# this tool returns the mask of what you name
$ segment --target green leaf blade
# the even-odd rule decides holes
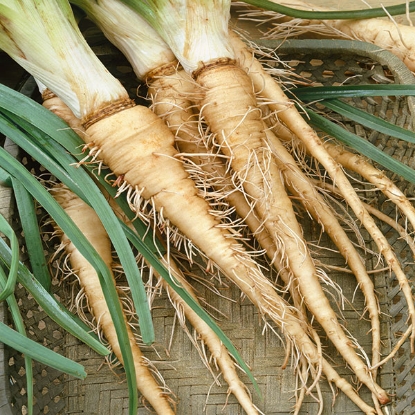
[[[95,335],[91,334],[89,328],[75,321],[74,316],[60,304],[56,300],[34,277],[26,267],[20,262],[17,274],[17,279],[23,286],[34,298],[36,302],[40,305],[47,315],[69,333],[73,335],[99,354],[104,355],[108,355],[109,351],[100,341]],[[6,267],[10,267],[12,259],[12,254],[10,249],[4,241],[0,238],[0,256]]]
[[[403,15],[407,13],[407,11],[411,12],[415,11],[415,2],[404,3],[387,7],[372,8],[357,10],[327,11],[316,11],[302,10],[281,5],[272,1],[266,0],[244,0],[244,2],[264,9],[269,10],[289,16],[304,19],[328,20],[355,19],[364,19],[382,17],[386,17],[388,14],[392,16],[397,15]]]
[[[316,101],[328,99],[341,98],[370,97],[377,96],[415,96],[415,85],[405,84],[377,84],[363,85],[358,85],[321,86],[294,88],[289,91],[292,95],[305,102]]]
[[[309,117],[311,124],[318,128],[359,152],[359,153],[376,162],[395,173],[399,175],[411,183],[415,183],[415,170],[409,167],[388,155],[369,142],[337,125],[311,110],[306,110],[307,116]]]
[[[33,415],[33,370],[32,359],[29,355],[24,355],[24,359],[26,380],[26,391],[27,399],[28,415]],[[23,319],[21,315],[19,306],[13,294],[6,298],[11,316],[14,325],[17,332],[26,337],[27,337]],[[0,264],[0,286],[3,290],[7,283],[7,279],[2,266]]]
[[[3,168],[7,170],[10,174],[20,180],[32,195],[45,209],[57,224],[74,244],[80,252],[95,268],[98,274],[107,304],[114,324],[121,348],[121,352],[123,356],[124,366],[128,380],[129,394],[131,401],[130,408],[136,408],[138,404],[137,399],[137,385],[132,353],[120,303],[111,274],[105,264],[77,227],[73,224],[68,216],[53,198],[33,176],[28,172],[12,157],[0,147],[0,158]],[[0,131],[2,126],[5,126],[0,123]]]
[[[57,168],[52,163],[46,165],[55,176],[83,199],[87,198],[86,202],[94,208],[101,220],[119,256],[128,280],[132,282],[132,296],[140,322],[140,328],[143,341],[148,344],[154,343],[154,330],[148,302],[141,276],[129,245],[123,234],[117,219],[101,192],[83,168],[79,168],[73,165],[66,167],[69,177],[77,183],[83,189],[88,189],[81,194],[69,184],[66,176],[61,169]],[[43,133],[36,134],[36,138],[45,146],[53,140],[61,145],[63,149],[73,155],[77,154],[80,160],[79,147],[84,144],[78,135],[68,128],[67,124],[54,114],[39,104],[7,88],[3,86],[5,95],[1,95],[2,86],[0,84],[0,107],[7,112],[15,114],[17,118],[23,121],[22,125],[27,124]],[[15,132],[13,141],[30,154],[33,148],[27,144],[27,139],[16,132],[9,130],[8,136]],[[55,145],[53,154],[57,157],[66,157],[64,150],[57,154]],[[16,102],[13,106],[13,99],[16,95],[20,95],[17,99],[20,111],[16,111]],[[37,161],[43,165],[43,156],[37,152]],[[68,158],[63,158],[61,164],[68,163]],[[72,157],[72,164],[76,164],[77,160]],[[26,134],[30,133],[26,129]]]
[[[34,275],[48,292],[51,287],[51,278],[43,249],[43,243],[40,234],[40,230],[38,225],[35,206],[35,202],[28,191],[21,184],[21,183],[13,178],[12,181],[14,194],[17,206],[17,208],[23,232],[28,255],[32,271]]]
[[[328,108],[349,119],[362,125],[363,126],[386,135],[394,137],[411,143],[415,143],[415,134],[407,129],[399,127],[380,118],[336,99],[323,100],[321,103]]]
[[[16,283],[17,279],[17,272],[19,261],[19,253],[20,255],[18,239],[14,231],[4,217],[0,215],[0,232],[4,234],[8,238],[10,242],[11,259],[10,260],[9,274],[0,294],[0,302],[6,299],[14,293]],[[0,240],[4,242],[1,238]]]
[[[4,323],[0,322],[0,340],[12,348],[28,356],[37,361],[61,371],[77,378],[83,379],[87,376],[83,366],[52,351],[42,345],[31,340],[7,326]]]

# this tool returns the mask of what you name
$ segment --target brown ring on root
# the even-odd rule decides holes
[[[206,63],[202,62],[200,66],[192,73],[192,77],[194,80],[198,80],[197,79],[204,70],[219,66],[234,65],[236,62],[236,60],[229,58],[219,58]]]
[[[176,60],[173,61],[165,64],[164,64],[154,69],[149,71],[144,77],[144,79],[147,85],[151,84],[154,80],[156,78],[158,78],[172,75],[173,74],[177,71],[180,66],[180,63]]]
[[[57,96],[56,94],[47,88],[42,92],[42,100],[45,101],[49,99],[51,99]]]
[[[108,105],[91,114],[89,114],[85,121],[84,120],[82,124],[85,130],[86,130],[90,127],[97,122],[114,114],[122,111],[126,109],[134,107],[136,105],[133,99],[127,98],[129,99],[122,99],[115,101]]]

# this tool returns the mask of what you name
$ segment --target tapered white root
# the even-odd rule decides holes
[[[204,166],[209,155],[205,153],[205,147],[198,146],[200,132],[195,121],[195,114],[189,99],[194,93],[194,83],[183,71],[167,77],[165,76],[150,83],[149,91],[152,98],[153,108],[166,122],[169,127],[175,132],[179,149],[189,157],[200,159],[195,162]],[[290,287],[296,308],[306,321],[307,317],[302,299],[298,289],[297,281],[291,279],[288,271],[281,265],[282,261],[269,236],[262,232],[267,242],[259,240],[260,244],[265,248],[271,259],[281,261],[277,267],[286,286]],[[228,202],[236,207],[237,213],[243,217],[247,217],[244,212],[251,213],[251,221],[246,222],[257,238],[257,230],[261,224],[252,213],[252,209],[247,203],[245,198],[238,189],[234,190],[229,195],[225,192]],[[212,164],[207,164],[208,169],[218,168],[215,172],[209,171],[219,177],[218,182],[227,189],[232,189],[231,185],[223,185],[223,179],[229,175],[223,166],[219,166],[220,160]],[[296,407],[301,407],[303,393],[299,398]],[[235,194],[241,198],[232,198]],[[316,381],[320,377],[317,375]]]
[[[219,367],[222,372],[223,376],[229,387],[229,392],[234,394],[240,404],[245,411],[247,415],[258,415],[258,412],[251,399],[247,391],[246,387],[239,378],[235,365],[226,348],[215,333],[210,327],[180,296],[154,269],[153,272],[160,281],[167,293],[178,314],[184,316],[194,328],[204,343],[206,344]],[[193,291],[192,287],[187,281],[174,260],[166,254],[160,259],[168,271],[175,284],[189,293],[197,303],[197,298]],[[130,221],[119,208],[114,199],[110,198],[109,202],[114,211],[121,220],[134,231],[134,227]],[[184,319],[178,318],[182,322]]]
[[[274,153],[276,162],[280,167],[286,179],[285,182],[289,190],[300,199],[305,208],[322,227],[329,236],[344,257],[353,272],[364,295],[366,300],[366,306],[371,320],[372,350],[372,364],[374,365],[379,361],[380,355],[380,324],[378,303],[375,294],[373,282],[369,276],[363,261],[352,243],[330,208],[321,196],[317,191],[315,186],[302,172],[291,155],[274,134],[269,130],[268,135],[270,145]]]
[[[379,229],[353,188],[343,171],[341,165],[329,154],[322,141],[315,132],[306,122],[273,78],[263,70],[262,65],[254,59],[252,54],[235,34],[232,38],[234,47],[238,54],[241,65],[245,67],[251,78],[257,92],[269,100],[269,107],[278,114],[279,120],[284,123],[303,144],[311,156],[318,160],[341,192],[345,200],[354,212],[357,218],[367,230],[391,269],[403,287],[408,286],[407,279],[396,256],[390,246],[386,238]],[[403,288],[408,302],[410,302],[407,288]]]
[[[212,131],[216,133],[222,152],[230,159],[230,163],[237,179],[251,199],[255,209],[279,249],[283,249],[284,255],[299,285],[305,304],[325,330],[331,340],[362,382],[377,395],[381,403],[389,400],[385,391],[375,384],[368,372],[368,368],[358,355],[338,322],[336,315],[323,291],[317,276],[317,271],[302,236],[302,232],[281,178],[281,173],[272,159],[272,154],[263,138],[265,127],[253,93],[250,79],[244,75],[242,70],[227,62],[220,61],[217,65],[212,64],[197,72],[197,81],[200,86],[198,105],[201,109],[201,113]],[[236,102],[234,96],[238,97]]]
[[[223,246],[224,239],[220,238],[223,242],[212,247],[208,251],[210,255],[222,269],[234,270],[226,273],[255,304],[263,315],[267,315],[280,326],[284,334],[291,338],[296,347],[311,364],[318,363],[320,359],[315,360],[316,350],[303,328],[295,316],[295,312],[278,296],[270,283],[262,277],[254,264],[247,260],[242,252],[238,254],[235,250],[235,259],[224,256],[224,252],[229,252],[229,245],[236,247],[233,241],[229,241]],[[160,142],[158,124],[154,119],[149,124],[143,123],[149,128],[143,131],[137,126],[135,117],[143,116],[147,118],[146,109],[140,108],[136,109],[132,108],[128,112],[132,113],[127,129],[133,136],[142,132],[150,147],[158,150],[157,152],[151,151],[143,155],[151,160],[150,169],[152,173],[159,170],[152,164],[160,159],[164,165],[168,163],[169,174],[177,168],[179,160],[175,160],[175,152],[171,148],[166,152]],[[123,172],[130,171],[129,176],[141,175],[138,180],[132,181],[140,193],[147,193],[147,188],[141,183],[147,179],[142,177],[143,173],[137,172],[136,166],[140,164],[140,159],[129,166],[123,163],[112,162],[111,156],[106,154],[108,144],[102,142],[99,131],[95,133],[94,125],[88,129],[86,136],[88,141],[99,149],[104,159],[117,174],[125,180],[131,179]],[[113,119],[109,124],[100,122],[101,126],[114,141],[117,148],[124,151],[120,152],[129,155],[135,146],[131,147],[130,140],[120,133],[119,128],[124,122],[120,120],[120,125],[115,115],[115,123]],[[179,200],[183,198],[180,183],[174,180],[177,190],[172,192],[166,190],[165,184],[153,178],[155,184],[159,191],[144,196],[155,199],[155,204],[178,196]],[[210,220],[205,232],[200,217],[200,212],[206,209],[204,203],[198,202],[199,210],[196,216],[199,234],[205,238],[207,231],[213,230],[222,234],[223,230],[218,229],[216,220]],[[177,208],[165,215],[175,224],[175,218],[181,216],[179,212],[183,212],[188,209],[189,201],[185,199],[185,205],[174,203],[171,204]],[[169,136],[162,126],[161,131],[166,133],[160,135],[170,141]],[[164,175],[163,178],[169,181],[170,175]],[[126,140],[127,146],[121,144],[122,140]],[[186,181],[186,177],[180,173],[180,177]],[[362,407],[368,406],[362,401],[361,402]],[[355,399],[360,400],[355,393]],[[108,147],[108,153],[112,152]]]
[[[120,345],[117,336],[100,283],[99,278],[95,270],[91,265],[79,252],[65,234],[61,233],[60,236],[70,260],[73,269],[76,273],[87,296],[91,311],[102,330],[114,353],[122,364],[123,361]],[[57,185],[50,190],[53,196],[82,232],[104,261],[111,271],[112,257],[112,251],[110,241],[101,222],[93,209],[62,185]],[[137,387],[156,412],[161,415],[174,414],[174,410],[170,407],[169,401],[151,373],[145,358],[136,342],[133,332],[127,324],[127,332],[133,356],[136,373]]]

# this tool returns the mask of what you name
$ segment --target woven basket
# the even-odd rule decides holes
[[[103,359],[73,337],[61,331],[58,326],[45,315],[23,289],[19,288],[16,293],[30,336],[45,345],[84,365],[88,375],[83,381],[66,376],[38,363],[34,363],[35,391],[35,414],[49,414],[120,415],[128,413],[128,393],[122,370],[108,368]],[[283,346],[275,332],[263,331],[260,317],[253,306],[228,284],[220,287],[222,298],[195,281],[199,294],[212,306],[211,311],[250,367],[258,382],[263,398],[257,395],[245,375],[240,376],[246,382],[258,407],[267,415],[290,413],[294,402],[295,379],[290,368],[280,369],[286,355]],[[154,301],[153,314],[157,345],[145,352],[162,374],[166,382],[177,398],[179,415],[214,414],[238,415],[243,413],[233,396],[228,396],[226,386],[220,377],[215,380],[204,365],[196,349],[176,321],[174,311],[166,296],[162,295]],[[415,83],[412,74],[391,54],[358,42],[340,41],[291,41],[281,44],[263,42],[264,47],[278,47],[279,58],[289,63],[297,73],[311,81],[326,84],[349,82],[360,83],[382,82]],[[381,386],[391,393],[393,401],[388,407],[389,413],[407,415],[415,413],[415,361],[411,359],[409,346],[406,342],[395,358],[382,367],[379,377]],[[382,310],[382,352],[386,354],[399,339],[399,334],[405,330],[406,306],[394,277],[385,272],[372,274]],[[0,405],[1,414],[25,414],[25,386],[24,363],[21,355],[12,350],[6,350],[6,365],[9,375],[1,377],[0,393],[5,393]],[[407,98],[378,99],[353,100],[354,104],[397,124],[412,128],[413,101]],[[109,44],[92,42],[93,46],[106,65],[135,97],[137,82],[128,64]],[[365,129],[347,120],[342,120],[346,126],[414,168],[413,147]],[[351,330],[366,350],[370,350],[370,325],[346,304],[343,311],[344,323]],[[333,405],[333,393],[328,384],[321,382],[326,414],[360,414],[359,409],[341,394],[337,395]],[[330,271],[330,277],[341,286],[346,298],[354,298],[353,305],[357,310],[364,310],[363,296],[356,289],[356,282],[351,275]],[[408,276],[413,281],[412,257],[405,245],[386,225],[381,226],[403,263]],[[306,239],[331,247],[331,242],[320,236],[320,228],[306,217],[302,223]],[[341,267],[345,260],[333,251],[321,249],[315,253],[320,260]],[[325,351],[334,361],[340,374],[353,381],[347,368],[337,354],[328,345]],[[316,414],[319,406],[310,395],[305,400],[301,414]],[[394,215],[393,207],[379,195],[378,207],[386,213]],[[54,288],[55,294],[64,299],[67,291],[64,284],[55,283]],[[413,184],[398,182],[402,190],[409,195],[413,195]],[[366,259],[368,267],[376,263],[377,258],[368,252]],[[25,91],[29,96],[34,87],[33,81],[29,80],[25,84]],[[371,401],[370,394],[362,388],[361,395],[367,402]],[[11,210],[10,194],[6,200],[6,209]],[[138,414],[147,414],[148,410],[141,405]]]

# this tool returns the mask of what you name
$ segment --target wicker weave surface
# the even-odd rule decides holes
[[[35,363],[35,378],[36,414],[76,414],[93,415],[128,414],[128,393],[121,371],[111,371],[101,358],[71,336],[60,332],[53,322],[28,299],[23,289],[17,293],[33,337],[84,365],[89,376],[83,381],[70,378]],[[293,403],[294,377],[290,368],[281,370],[285,352],[276,334],[269,330],[263,333],[263,325],[253,307],[233,288],[219,287],[225,298],[220,297],[196,283],[200,295],[214,308],[220,310],[224,315],[211,311],[219,319],[221,327],[233,342],[251,368],[263,395],[262,401],[247,381],[247,383],[259,408],[267,415],[290,413]],[[167,384],[177,397],[179,414],[223,414],[234,415],[243,413],[233,396],[227,397],[226,385],[218,386],[203,364],[194,346],[175,320],[174,311],[166,297],[162,296],[155,299],[153,312],[158,354],[151,349],[146,354],[160,370]],[[287,49],[281,53],[281,58],[295,65],[295,71],[311,80],[327,83],[340,82],[353,73],[360,78],[353,78],[361,83],[390,78],[390,71],[372,59],[343,52],[337,56],[324,54],[320,55],[314,50],[309,54]],[[413,400],[414,365],[406,344],[396,358],[383,367],[380,373],[381,385],[396,395],[393,404],[389,408],[391,413],[407,415],[415,412]],[[388,316],[383,317],[382,332],[384,353],[397,341],[406,321],[405,302],[398,291],[396,282],[386,273],[375,273],[374,278],[382,309]],[[411,122],[407,100],[370,100],[365,105],[370,112],[386,116],[390,121],[407,125]],[[12,401],[15,413],[24,413],[25,398],[24,373],[21,356],[11,352],[10,371]],[[404,161],[413,160],[411,147],[365,131],[351,123],[346,125],[381,146],[387,147],[389,152]],[[370,349],[369,323],[347,306],[343,313],[346,327],[351,329],[366,350]],[[325,414],[360,414],[356,407],[341,394],[336,396],[335,405],[331,407],[332,394],[328,385],[323,382],[322,387],[325,403]],[[330,276],[341,285],[346,298],[352,298],[356,287],[353,276],[330,271]],[[390,238],[396,251],[407,265],[408,276],[412,276],[412,260],[404,244],[391,233]],[[320,234],[320,229],[306,218],[303,223],[307,240],[325,243]],[[121,75],[129,90],[133,91],[130,68],[111,57],[114,67]],[[333,265],[342,266],[345,261],[333,252],[321,249],[316,252],[317,257]],[[307,397],[300,414],[317,414],[317,404],[312,397]],[[349,376],[348,371],[329,347],[326,352],[339,364],[337,368],[342,375]],[[352,305],[358,310],[364,310],[363,298],[357,292]],[[387,202],[380,197],[377,204],[387,213],[394,214]],[[402,183],[408,195],[413,194],[413,186]],[[65,296],[64,288],[56,285],[57,296]],[[362,388],[362,396],[370,403],[370,395]],[[376,258],[368,254],[366,262],[374,264]],[[140,406],[139,415],[148,413],[147,409]],[[390,232],[385,226],[384,233]]]

